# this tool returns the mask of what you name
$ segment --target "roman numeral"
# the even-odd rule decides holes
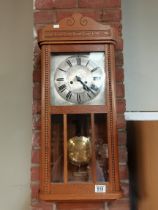
[[[67,60],[66,62],[71,68],[72,66],[72,62],[71,64],[70,60]]]
[[[57,69],[64,72],[66,72],[66,70],[59,68]]]
[[[90,88],[95,91],[98,91],[99,88],[93,84],[92,84]]]
[[[66,98],[67,100],[71,98],[72,94],[72,93],[73,92],[69,91],[66,96]]]
[[[64,84],[58,87],[58,88],[60,92],[62,92],[66,89],[66,85]]]
[[[56,81],[64,81],[64,78],[57,78]]]
[[[81,57],[77,56],[79,57],[76,57],[77,65],[81,65]]]
[[[77,102],[80,103],[81,103],[81,97],[79,93],[77,93]]]
[[[97,71],[96,70],[100,67],[97,67],[93,69],[92,68],[91,72]]]
[[[89,66],[88,65],[90,61],[91,60],[88,60],[85,66]]]
[[[93,77],[93,80],[100,80],[102,78],[100,77]]]

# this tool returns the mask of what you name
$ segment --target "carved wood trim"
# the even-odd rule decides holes
[[[118,139],[117,122],[117,116],[116,99],[116,86],[115,69],[115,46],[111,44],[108,46],[110,46],[111,58],[110,56],[111,64],[111,75],[112,85],[111,83],[112,89],[112,107],[113,111],[112,115],[113,119],[113,140],[112,149],[113,165],[114,177],[115,181],[114,184],[114,188],[115,192],[120,191],[119,174],[119,165],[118,148]]]
[[[99,23],[88,17],[82,15],[78,13],[76,13],[70,17],[64,19],[59,22],[58,24],[54,25],[48,25],[42,29],[38,31],[39,43],[40,45],[56,41],[60,42],[61,41],[86,41],[95,40],[95,42],[100,41],[104,42],[103,41],[107,40],[111,41],[111,42],[116,40],[116,31],[109,25],[104,25]]]
[[[115,64],[114,59],[115,61],[114,54],[114,46],[111,44],[107,44],[105,49],[107,56],[107,63],[108,83],[108,91],[107,89],[108,95],[107,93],[108,100],[107,98],[108,104],[108,129],[109,151],[111,159],[109,160],[110,162],[109,167],[110,165],[109,172],[110,170],[110,175],[111,189],[113,192],[120,191],[119,178],[118,169],[119,171],[118,164],[118,154],[117,135],[116,116],[116,105],[115,86]]]
[[[43,193],[47,193],[49,192],[50,174],[50,130],[50,117],[49,112],[50,114],[49,107],[50,96],[49,83],[49,64],[49,52],[50,50],[48,46],[43,46],[42,51],[43,56],[42,57],[42,97],[41,95],[42,100],[41,123],[41,175],[41,190]]]

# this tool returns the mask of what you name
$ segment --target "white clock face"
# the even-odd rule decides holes
[[[99,61],[92,58],[94,57],[84,54],[80,54],[61,56],[54,56],[55,67],[52,71],[51,80],[52,103],[53,101],[53,92],[56,99],[55,101],[57,104],[61,104],[63,100],[63,105],[68,104],[68,105],[75,104],[88,104],[95,100],[98,96],[103,90],[104,85],[105,81],[105,75],[103,65],[103,63],[96,62]],[[53,59],[52,57],[52,61],[53,63]]]

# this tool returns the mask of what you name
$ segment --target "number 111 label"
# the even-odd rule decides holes
[[[105,193],[106,191],[106,185],[95,185],[95,193]]]

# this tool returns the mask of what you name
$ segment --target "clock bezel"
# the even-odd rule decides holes
[[[77,105],[104,105],[105,103],[105,81],[106,71],[104,71],[105,67],[104,54],[104,52],[72,52],[74,53],[68,52],[70,53],[52,53],[51,56],[53,62],[51,62],[51,101],[52,105],[59,105],[57,106],[64,105],[70,106]],[[100,76],[100,80],[95,80],[92,82],[87,83],[88,87],[91,91],[90,86],[92,83],[96,85],[99,89],[98,91],[91,90],[94,92],[86,91],[87,90],[78,93],[80,97],[80,101],[77,100],[77,93],[73,91],[72,87],[76,87],[74,86],[79,84],[74,79],[73,84],[69,84],[66,78],[68,74],[73,74],[78,75],[77,70],[77,69],[82,72],[82,68],[83,70],[88,72],[89,76]],[[90,67],[91,69],[93,64],[94,65],[98,67],[98,70],[94,72],[90,73]],[[67,65],[60,66],[66,63],[67,58],[72,62],[72,66],[70,67]],[[76,65],[77,63],[75,59],[79,56],[81,59],[81,65]],[[62,81],[56,81],[55,79],[57,74],[61,77]],[[72,92],[71,98],[66,99],[66,94],[70,91],[71,94]],[[85,61],[89,60],[89,64],[85,66]],[[64,88],[61,91],[57,88],[62,87]],[[99,62],[99,65],[95,64]],[[87,81],[89,81],[89,78],[87,78]],[[82,77],[83,79],[83,74]]]

